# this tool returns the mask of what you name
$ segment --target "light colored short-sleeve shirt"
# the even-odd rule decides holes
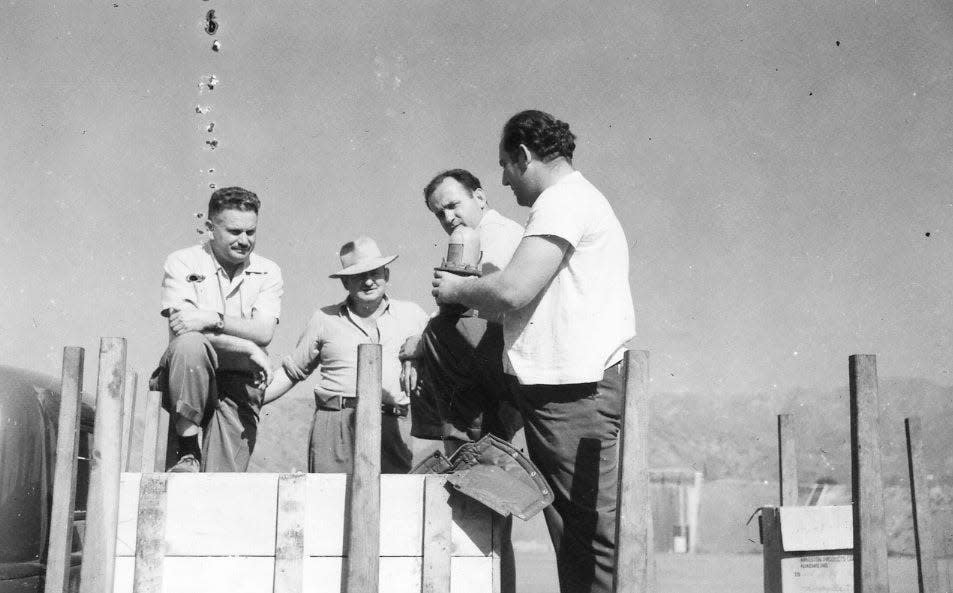
[[[165,261],[161,295],[161,312],[167,316],[170,309],[194,308],[216,312],[235,317],[251,318],[253,311],[278,319],[279,315],[283,284],[280,268],[271,261],[252,252],[244,269],[231,278],[215,258],[208,242],[173,252]]]
[[[481,263],[481,270],[484,274],[501,270],[507,266],[522,238],[524,231],[523,227],[514,221],[503,216],[493,209],[488,209],[483,215],[477,228],[481,243],[482,256]]]
[[[480,269],[483,274],[499,271],[505,268],[511,259],[522,238],[524,230],[522,226],[510,219],[503,216],[493,209],[488,209],[483,215],[477,229],[481,244],[482,256]],[[505,313],[484,311],[480,311],[478,316],[491,322],[502,323],[505,317]]]
[[[542,192],[531,208],[524,236],[551,236],[560,238],[570,245],[552,282],[527,306],[506,313],[504,325],[505,352],[504,363],[506,372],[515,375],[522,384],[564,384],[600,381],[606,368],[622,359],[625,342],[635,335],[635,316],[628,279],[629,265],[628,244],[622,228],[605,196],[578,172],[573,172]]]
[[[296,382],[303,380],[316,370],[320,370],[320,378],[314,390],[317,395],[356,396],[357,346],[364,343],[380,343],[382,348],[382,401],[387,404],[400,405],[409,403],[408,395],[401,391],[400,382],[401,363],[398,359],[399,349],[407,338],[421,333],[429,318],[423,309],[414,303],[389,299],[386,308],[376,320],[379,336],[369,334],[353,320],[345,301],[317,310],[309,321],[293,353],[283,359],[283,367],[291,380]]]

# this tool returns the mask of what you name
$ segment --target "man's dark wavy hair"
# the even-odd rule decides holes
[[[260,207],[260,200],[256,194],[248,190],[237,186],[218,189],[212,194],[208,204],[208,219],[212,219],[217,214],[226,209],[232,209],[244,211],[252,211],[258,214]]]
[[[561,157],[571,160],[574,152],[576,136],[570,131],[569,124],[562,121],[547,113],[537,110],[525,110],[511,117],[504,126],[502,134],[502,146],[506,153],[513,157],[521,144],[525,146],[544,161],[549,161],[556,158]]]
[[[435,176],[426,186],[423,191],[425,203],[429,209],[429,198],[439,185],[448,178],[454,179],[468,189],[471,194],[476,190],[482,188],[481,182],[475,175],[464,169],[457,168],[444,171]]]

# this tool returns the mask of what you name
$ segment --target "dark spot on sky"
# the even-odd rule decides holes
[[[925,237],[929,238],[931,235],[931,233],[930,232],[926,232],[925,235]]]
[[[207,12],[206,19],[206,23],[205,30],[209,35],[213,35],[217,32],[218,28],[218,24],[216,20],[215,10],[213,9]]]
[[[813,92],[809,92],[809,96],[813,96]]]
[[[835,41],[835,44],[838,48],[840,45],[840,41],[838,40],[839,41]]]

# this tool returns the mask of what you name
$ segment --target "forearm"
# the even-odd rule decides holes
[[[270,403],[282,396],[294,386],[296,382],[290,378],[283,367],[279,367],[274,373],[274,378],[268,386],[263,396],[263,405]]]
[[[248,318],[244,318],[232,316],[224,316],[224,326],[220,335],[226,335],[247,340],[260,347],[266,347],[272,340],[276,323],[274,318],[266,317],[260,318],[256,317]]]
[[[522,307],[529,299],[522,299],[516,286],[509,280],[504,272],[495,272],[479,278],[474,278],[462,283],[459,288],[458,302],[468,307],[482,311],[503,312],[512,310]]]
[[[226,334],[217,334],[209,332],[203,332],[217,352],[222,352],[249,355],[258,347],[255,343],[248,339]]]

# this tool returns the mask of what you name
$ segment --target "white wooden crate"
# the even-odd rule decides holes
[[[169,593],[187,592],[272,593],[279,508],[278,495],[279,474],[168,474],[165,500],[164,557],[162,561],[162,591]],[[424,560],[424,475],[381,475],[380,593],[420,593]],[[342,474],[309,474],[305,477],[302,577],[303,591],[340,593],[344,550],[347,476]],[[449,541],[451,593],[496,593],[499,589],[499,526],[494,513],[481,504],[455,494],[450,499],[452,514]],[[133,592],[140,483],[142,474],[125,472],[121,477],[117,537],[114,593]],[[363,520],[358,513],[351,520]]]

